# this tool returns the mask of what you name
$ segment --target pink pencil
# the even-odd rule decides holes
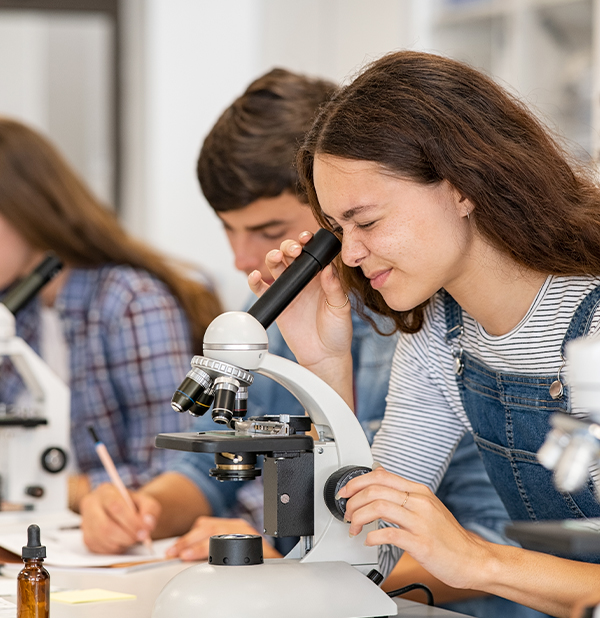
[[[130,494],[124,484],[108,451],[104,443],[100,441],[93,427],[89,425],[88,429],[95,443],[95,449],[111,481],[133,512],[137,514],[137,508]],[[151,539],[147,538],[144,542],[144,544],[152,554],[154,552]]]

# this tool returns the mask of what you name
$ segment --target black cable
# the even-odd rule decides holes
[[[432,606],[434,605],[434,600],[433,595],[431,591],[426,585],[419,583],[414,583],[387,593],[390,598],[402,595],[416,589],[420,589],[424,591],[427,597],[427,605]]]

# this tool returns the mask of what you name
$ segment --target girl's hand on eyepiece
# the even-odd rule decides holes
[[[332,386],[351,406],[352,396],[347,391],[352,389],[352,367],[351,348],[352,334],[351,307],[343,290],[334,266],[330,264],[308,285],[277,319],[277,323],[286,341],[299,363],[313,371]],[[313,234],[309,232],[303,232],[297,240],[288,239],[281,244],[279,249],[270,251],[266,257],[265,262],[274,279],[277,279],[302,251],[302,247],[312,238]],[[257,296],[261,296],[270,286],[261,279],[259,271],[253,271],[248,278],[249,286]]]

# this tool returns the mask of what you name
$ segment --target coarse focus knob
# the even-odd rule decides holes
[[[45,449],[41,457],[41,464],[44,470],[50,473],[55,474],[64,470],[68,462],[68,457],[66,451],[60,447],[56,446],[52,446]]]
[[[347,499],[343,498],[336,499],[336,496],[342,487],[343,487],[352,479],[364,474],[371,472],[371,468],[363,466],[346,466],[339,469],[331,475],[327,480],[324,487],[324,500],[329,510],[336,519],[343,521],[346,510],[346,505]]]

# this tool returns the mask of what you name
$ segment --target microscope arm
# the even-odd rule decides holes
[[[70,398],[69,389],[23,339],[15,335],[14,322],[14,315],[0,302],[0,357],[9,357],[23,380],[28,390],[32,395],[37,404],[41,402],[46,398],[58,399],[61,405]]]
[[[66,384],[60,379],[23,339],[15,335],[15,320],[13,314],[0,302],[0,358],[8,356],[20,375],[33,399],[35,413],[46,420],[48,424],[32,433],[22,432],[11,437],[7,433],[0,449],[0,475],[5,476],[4,499],[10,502],[33,501],[37,510],[65,510],[68,504],[67,475],[63,472],[69,450],[70,430],[70,391]],[[42,497],[34,497],[24,494],[24,487],[42,484],[47,489]],[[51,450],[53,461],[46,460],[44,453]],[[24,444],[28,449],[28,458],[23,457]],[[52,471],[40,461],[55,467]]]
[[[289,360],[266,352],[256,372],[277,381],[298,399],[315,425],[321,441],[335,440],[339,467],[350,465],[372,466],[373,462],[368,442],[358,420],[343,399],[327,384],[309,370]]]
[[[317,428],[320,438],[315,444],[315,479],[314,544],[310,552],[302,557],[301,547],[297,547],[287,558],[302,558],[302,562],[316,562],[332,560],[341,560],[353,565],[366,574],[373,568],[377,568],[378,548],[364,546],[366,534],[376,527],[376,523],[365,526],[363,532],[353,539],[348,538],[348,524],[334,518],[324,502],[323,487],[331,474],[346,466],[363,466],[372,467],[373,462],[369,444],[358,420],[343,399],[326,383],[310,371],[294,362],[266,352],[256,371],[276,381],[290,391],[300,402]]]

